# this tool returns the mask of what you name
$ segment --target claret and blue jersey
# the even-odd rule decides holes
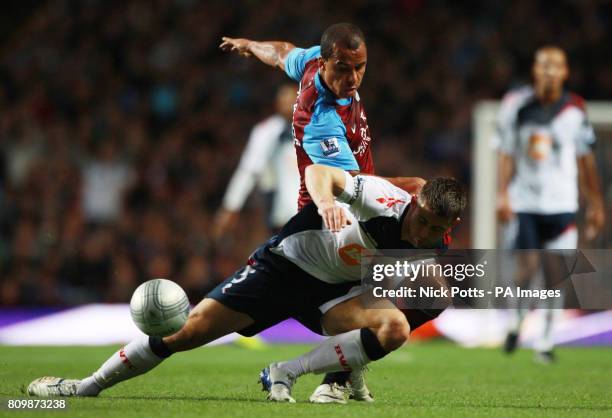
[[[288,55],[285,62],[285,70],[289,77],[300,83],[297,100],[294,107],[293,124],[293,131],[301,180],[299,199],[300,209],[311,200],[304,182],[304,171],[307,166],[316,163],[340,168],[346,171],[356,171],[373,175],[374,169],[370,146],[371,138],[364,107],[357,92],[354,98],[339,99],[325,86],[319,74],[319,66],[317,60],[320,56],[320,47],[316,46],[308,49],[295,48]]]

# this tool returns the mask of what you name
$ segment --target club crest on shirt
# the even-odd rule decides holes
[[[362,250],[365,250],[365,247],[355,243],[353,243],[342,247],[338,249],[338,253],[340,257],[344,262],[345,264],[353,266],[361,264]]]
[[[545,132],[536,131],[531,135],[529,139],[528,152],[529,157],[535,161],[542,161],[547,159],[551,153],[553,146],[553,140],[551,136]]]
[[[323,153],[324,157],[332,157],[336,156],[340,154],[340,150],[338,142],[338,139],[334,137],[323,139],[320,143]]]

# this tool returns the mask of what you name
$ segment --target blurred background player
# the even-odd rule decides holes
[[[578,242],[576,220],[579,203],[579,188],[584,198],[586,218],[585,238],[592,241],[604,225],[604,209],[594,155],[591,150],[595,142],[594,133],[585,113],[585,102],[581,97],[563,88],[569,74],[566,53],[556,46],[545,46],[536,51],[532,68],[533,84],[511,91],[504,97],[498,117],[497,142],[499,153],[498,219],[507,226],[505,240],[517,249],[576,249]],[[528,288],[542,264],[545,286],[549,288],[559,283],[554,283],[561,260],[558,255],[545,254],[539,259],[538,254],[521,252],[517,257],[516,285]],[[555,313],[564,306],[562,298],[550,298],[546,300],[545,323],[541,339],[536,345],[536,359],[545,362],[554,362],[551,334]],[[529,307],[521,305],[520,300],[504,348],[507,353],[514,351],[517,345],[521,323]]]
[[[292,85],[287,84],[280,87],[277,93],[275,103],[276,113],[255,125],[251,132],[247,145],[241,157],[240,162],[230,181],[224,196],[222,206],[217,212],[213,231],[214,237],[217,242],[234,226],[240,211],[256,183],[266,198],[266,223],[271,232],[275,234],[297,211],[297,196],[299,189],[299,175],[291,130],[291,122],[293,107],[296,97],[296,88]]]
[[[296,98],[296,89],[293,85],[287,84],[280,87],[277,93],[275,103],[276,113],[255,125],[251,133],[246,147],[241,157],[240,162],[230,181],[224,196],[222,206],[217,212],[212,232],[214,240],[219,247],[227,238],[227,234],[235,225],[241,209],[256,183],[264,194],[266,221],[267,226],[271,233],[276,233],[297,211],[297,197],[300,183],[291,130],[291,122],[293,106]],[[241,337],[236,340],[236,344],[253,349],[261,348],[265,343],[258,337]]]

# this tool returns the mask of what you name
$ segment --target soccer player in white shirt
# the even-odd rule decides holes
[[[239,213],[252,190],[257,182],[260,190],[270,197],[270,206],[267,212],[267,225],[272,232],[277,232],[297,211],[297,200],[300,184],[300,178],[291,129],[292,113],[297,91],[293,84],[285,84],[278,89],[275,103],[276,113],[255,125],[252,130],[246,147],[241,157],[240,162],[229,183],[221,207],[216,216],[213,234],[215,239],[223,237],[235,223]]]
[[[459,222],[459,216],[466,206],[466,191],[453,179],[441,178],[429,180],[417,195],[413,195],[378,177],[363,175],[353,177],[337,168],[312,164],[306,171],[306,182],[314,202],[307,205],[283,227],[281,231],[254,252],[246,265],[212,291],[192,310],[184,327],[175,334],[165,338],[143,336],[131,342],[111,356],[96,372],[82,380],[45,377],[37,379],[28,386],[28,393],[37,396],[97,396],[103,389],[151,370],[173,353],[193,349],[235,331],[248,336],[254,334],[292,316],[315,332],[333,335],[310,352],[292,362],[271,365],[267,374],[271,400],[292,402],[291,387],[296,378],[305,373],[324,373],[344,370],[359,371],[365,364],[379,359],[404,344],[412,328],[428,320],[419,318],[419,311],[434,318],[441,310],[417,309],[401,311],[388,301],[387,309],[366,309],[351,302],[352,290],[361,283],[360,264],[352,249],[440,248],[449,229]]]
[[[536,50],[532,69],[533,85],[510,91],[504,98],[498,116],[496,142],[499,152],[498,218],[504,225],[516,217],[518,231],[513,239],[515,249],[575,249],[577,245],[576,214],[579,207],[579,185],[586,202],[586,220],[585,239],[593,240],[604,224],[603,202],[592,148],[595,142],[594,132],[587,118],[584,99],[563,88],[569,73],[567,58],[563,50],[552,45]],[[563,308],[561,299],[551,297],[546,315],[546,324],[536,358],[545,362],[554,361],[551,331],[556,308]],[[516,277],[517,285],[526,285],[536,274],[539,263],[536,253],[521,253]],[[509,354],[516,348],[521,322],[527,309],[517,309],[517,316],[506,340],[505,349]],[[541,262],[553,268],[559,261],[547,255]],[[546,285],[551,287],[550,274],[545,274]]]

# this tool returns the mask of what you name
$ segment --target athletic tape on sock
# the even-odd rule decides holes
[[[159,357],[163,359],[168,357],[174,353],[170,350],[161,337],[149,336],[149,345],[153,353]]]
[[[368,328],[362,328],[360,331],[362,345],[366,354],[371,361],[375,361],[381,359],[389,353],[382,347],[375,333]]]

